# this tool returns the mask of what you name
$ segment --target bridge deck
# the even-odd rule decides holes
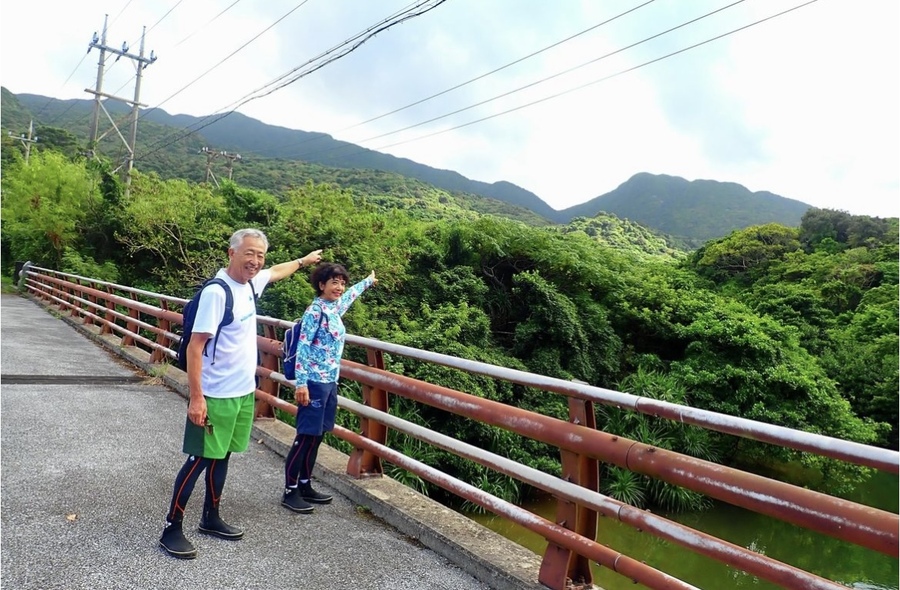
[[[185,530],[198,547],[199,559],[186,562],[167,557],[156,547],[175,476],[184,459],[180,447],[186,401],[168,388],[139,376],[132,368],[29,300],[5,294],[0,301],[2,333],[2,380],[0,441],[2,452],[2,584],[5,589],[139,589],[160,588],[235,589],[334,588],[375,589],[487,589],[485,585],[449,561],[386,524],[325,483],[318,486],[335,494],[335,501],[310,515],[295,515],[280,506],[283,458],[267,446],[252,441],[250,451],[232,457],[222,508],[223,516],[246,530],[243,541],[230,542],[197,534],[195,528],[203,498],[203,485],[199,482],[186,513]]]

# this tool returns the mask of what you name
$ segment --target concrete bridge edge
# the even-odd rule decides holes
[[[345,474],[349,456],[324,444],[320,449],[314,475],[384,522],[448,560],[495,590],[546,590],[545,586],[537,582],[541,558],[529,550],[482,526],[460,514],[388,477],[355,479]],[[48,311],[72,326],[78,331],[147,374],[149,379],[157,379],[184,398],[188,398],[186,375],[174,366],[150,363],[150,353],[133,346],[123,346],[117,335],[102,335],[98,326],[84,324],[82,320],[52,306],[47,307],[33,297],[29,297]],[[275,419],[257,419],[253,428],[253,441],[264,445],[284,458],[294,438],[294,428]]]

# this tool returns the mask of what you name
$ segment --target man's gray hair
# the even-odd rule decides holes
[[[248,237],[261,240],[264,244],[267,251],[269,246],[268,240],[265,234],[259,230],[251,228],[246,228],[235,231],[232,235],[229,242],[229,246],[231,249],[235,249],[239,248],[244,239]]]

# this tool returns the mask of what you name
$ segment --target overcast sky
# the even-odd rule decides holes
[[[555,209],[563,209],[605,194],[639,172],[741,183],[752,191],[768,191],[816,206],[876,216],[900,216],[900,1],[888,0],[790,0],[717,0],[448,0],[427,13],[383,31],[343,57],[274,92],[239,106],[237,111],[270,124],[320,133],[486,182],[506,180],[533,192]],[[98,50],[86,54],[92,36],[109,14],[108,45],[119,48],[124,40],[137,55],[142,27],[146,27],[146,54],[152,49],[159,59],[144,70],[140,102],[173,114],[205,115],[226,112],[291,71],[303,75],[311,61],[410,5],[413,0],[54,0],[4,3],[0,15],[0,82],[11,91],[63,98],[92,98],[83,90],[96,84]],[[109,61],[102,89],[118,96],[133,97],[133,60]],[[723,10],[668,33],[661,33],[719,9]],[[796,10],[729,34],[798,5]]]

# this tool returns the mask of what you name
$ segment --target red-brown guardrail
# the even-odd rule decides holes
[[[590,561],[595,561],[650,588],[692,588],[689,584],[596,542],[594,535],[597,514],[618,520],[786,588],[844,588],[840,584],[607,497],[598,492],[598,462],[602,461],[690,489],[708,496],[892,556],[898,554],[898,515],[596,430],[593,404],[602,403],[897,474],[900,458],[897,452],[609,390],[350,335],[347,343],[367,349],[367,365],[342,361],[342,377],[362,384],[363,404],[340,397],[340,407],[360,417],[360,433],[337,427],[334,434],[355,446],[346,468],[352,477],[381,476],[383,458],[465,499],[542,535],[549,542],[538,580],[552,589],[565,588],[568,579],[591,583]],[[31,296],[104,334],[120,337],[122,346],[135,346],[150,353],[151,362],[163,364],[174,357],[180,337],[171,328],[180,325],[183,299],[93,279],[26,265],[21,283]],[[389,394],[398,395],[556,446],[561,452],[563,478],[555,477],[387,414]],[[386,447],[388,427],[394,429],[560,497],[558,525]],[[384,370],[383,353],[405,356],[564,395],[569,399],[570,418],[567,422]],[[292,386],[279,371],[281,334],[292,322],[260,315],[257,417],[273,417],[273,407],[296,415],[295,405],[279,397],[279,388]]]

